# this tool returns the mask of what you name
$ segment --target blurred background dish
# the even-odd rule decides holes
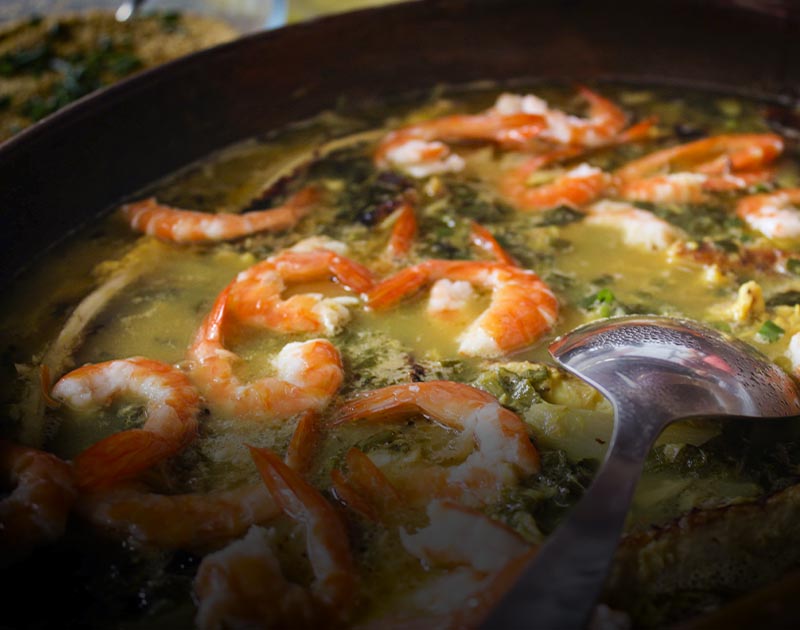
[[[221,20],[229,24],[241,34],[268,28],[274,28],[286,24],[288,0],[146,0],[142,5],[142,13],[163,12],[177,12],[197,14]],[[33,15],[43,16],[62,15],[68,13],[99,11],[115,13],[124,0],[4,0],[0,5],[0,23],[27,18]]]
[[[0,141],[8,139],[18,132],[82,97],[138,72],[205,48],[235,39],[244,34],[286,24],[286,0],[146,0],[134,16],[121,21],[119,9],[124,0],[13,0],[0,3]]]
[[[235,39],[240,33],[226,21],[214,16],[169,10],[146,13],[124,22],[117,21],[110,10],[93,9],[82,12],[47,14],[43,16],[36,14],[11,20],[0,27],[0,140],[4,140],[80,98],[133,74],[207,47]]]
[[[138,4],[134,0],[12,0],[0,2],[0,142],[80,98],[140,71],[205,48],[232,40],[242,35],[324,15],[373,5],[390,4],[391,0],[148,0]],[[140,5],[133,16],[130,11],[134,4]]]
[[[143,13],[159,11],[177,11],[199,14],[224,20],[242,34],[264,29],[276,28],[288,24],[309,19],[323,15],[395,3],[401,0],[143,0],[140,7]],[[43,16],[97,10],[115,12],[126,0],[3,0],[0,4],[0,24],[34,15]]]

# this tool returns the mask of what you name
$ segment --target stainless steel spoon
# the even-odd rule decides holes
[[[566,369],[594,386],[614,404],[615,424],[606,458],[586,494],[544,545],[512,589],[485,620],[484,628],[539,628],[549,630],[584,629],[604,585],[644,461],[656,438],[668,424],[677,420],[701,417],[777,418],[800,415],[800,393],[796,384],[786,373],[748,345],[694,322],[662,317],[620,317],[589,323],[556,340],[548,350]]]

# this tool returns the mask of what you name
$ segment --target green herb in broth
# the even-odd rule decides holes
[[[454,145],[465,169],[416,178],[398,168],[376,167],[372,152],[385,131],[369,132],[377,120],[397,126],[491,106],[497,90],[438,91],[426,104],[343,110],[229,149],[175,175],[146,191],[165,203],[211,211],[231,212],[276,205],[307,184],[322,187],[325,201],[289,231],[250,235],[231,243],[166,247],[157,253],[157,263],[92,319],[71,358],[73,365],[139,355],[181,365],[197,329],[221,290],[240,272],[306,238],[324,236],[348,244],[348,255],[381,277],[429,259],[488,261],[490,255],[471,244],[471,221],[478,221],[520,265],[538,273],[561,303],[558,321],[535,345],[496,359],[459,356],[459,339],[492,298],[481,290],[449,321],[429,314],[425,295],[416,296],[385,312],[351,307],[351,319],[329,340],[340,349],[345,376],[338,395],[324,413],[312,463],[303,475],[333,504],[341,505],[332,485],[332,470],[346,469],[349,448],[360,448],[396,486],[414,492],[414,475],[432,485],[433,469],[463,464],[475,448],[474,437],[424,415],[335,424],[342,401],[382,386],[447,379],[478,387],[521,416],[526,433],[542,455],[541,471],[503,486],[480,510],[515,530],[528,543],[541,543],[583,493],[604,453],[613,421],[610,405],[594,390],[553,366],[546,349],[549,340],[586,321],[626,313],[659,313],[691,317],[730,330],[791,370],[789,341],[800,329],[797,276],[777,268],[744,264],[744,253],[759,247],[797,251],[796,244],[771,242],[734,215],[735,201],[757,188],[714,196],[703,204],[636,202],[636,208],[681,229],[693,248],[704,244],[740,263],[710,265],[675,248],[655,249],[631,244],[619,230],[586,221],[586,209],[562,205],[540,212],[521,212],[499,192],[497,183],[511,163],[498,147]],[[661,553],[639,541],[687,514],[744,505],[797,484],[796,426],[722,427],[711,421],[671,426],[654,448],[629,517],[625,551],[605,600],[630,616],[635,627],[652,627],[692,617],[759,584],[769,572],[757,572],[734,588],[711,569],[689,588],[678,580],[657,592],[637,582],[636,557],[671,566],[668,548]],[[179,627],[193,624],[192,581],[206,550],[143,552],[131,540],[95,542],[87,525],[77,517],[64,538],[22,563],[20,585],[2,583],[13,602],[35,573],[48,571],[53,555],[95,556],[91,563],[58,568],[59,579],[74,580],[85,570],[98,585],[116,571],[127,571],[128,581],[104,584],[103,599],[84,596],[64,604],[64,618],[93,627]],[[16,427],[32,421],[21,401],[37,375],[14,364],[36,366],[77,304],[107,277],[102,268],[136,247],[138,237],[114,216],[101,220],[102,238],[92,239],[93,225],[60,250],[73,262],[59,267],[56,256],[22,279],[2,317],[4,387],[5,435],[15,437]],[[403,539],[428,525],[425,510],[399,505],[391,528],[343,506],[359,580],[354,625],[416,611],[418,593],[448,577],[450,569],[425,565],[407,552]],[[602,94],[623,105],[633,121],[657,116],[654,133],[640,141],[594,149],[584,157],[591,166],[612,170],[659,149],[719,133],[767,131],[758,103],[701,94],[602,85]],[[286,452],[297,423],[240,419],[205,410],[196,442],[143,480],[154,493],[213,492],[259,481],[245,444]],[[140,406],[107,409],[100,418],[48,409],[45,448],[68,458],[108,434],[135,426]],[[228,332],[228,349],[240,357],[234,370],[243,383],[276,373],[271,361],[285,343],[313,338],[312,334],[281,335],[244,327]],[[312,580],[306,557],[288,518],[266,523],[286,575],[307,586]],[[385,253],[398,206],[404,199],[415,207],[419,228],[404,261],[391,260]],[[535,92],[566,112],[585,114],[580,99],[559,86],[537,86]],[[329,297],[355,297],[337,283],[292,286],[285,296],[313,292]],[[797,185],[798,164],[785,157],[778,164],[781,186]],[[561,170],[554,169],[529,185],[548,185]],[[722,550],[737,544],[733,536],[719,540]],[[699,525],[684,536],[705,536]],[[23,615],[12,602],[11,620]],[[566,161],[565,172],[583,157]]]

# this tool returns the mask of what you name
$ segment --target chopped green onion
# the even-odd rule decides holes
[[[762,337],[770,343],[777,341],[786,331],[770,320],[767,320],[761,327],[758,332],[758,335]]]
[[[594,297],[594,301],[606,304],[613,304],[616,300],[614,292],[607,288],[602,288]]]

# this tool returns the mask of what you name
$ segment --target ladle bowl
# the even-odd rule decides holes
[[[769,419],[800,416],[800,393],[794,379],[751,346],[698,323],[674,318],[629,316],[596,321],[573,330],[550,344],[550,353],[566,369],[598,389],[613,404],[615,419],[613,432],[606,458],[587,492],[545,544],[504,599],[486,620],[485,628],[539,628],[553,630],[585,628],[606,579],[646,457],[659,434],[673,421],[703,417]]]

